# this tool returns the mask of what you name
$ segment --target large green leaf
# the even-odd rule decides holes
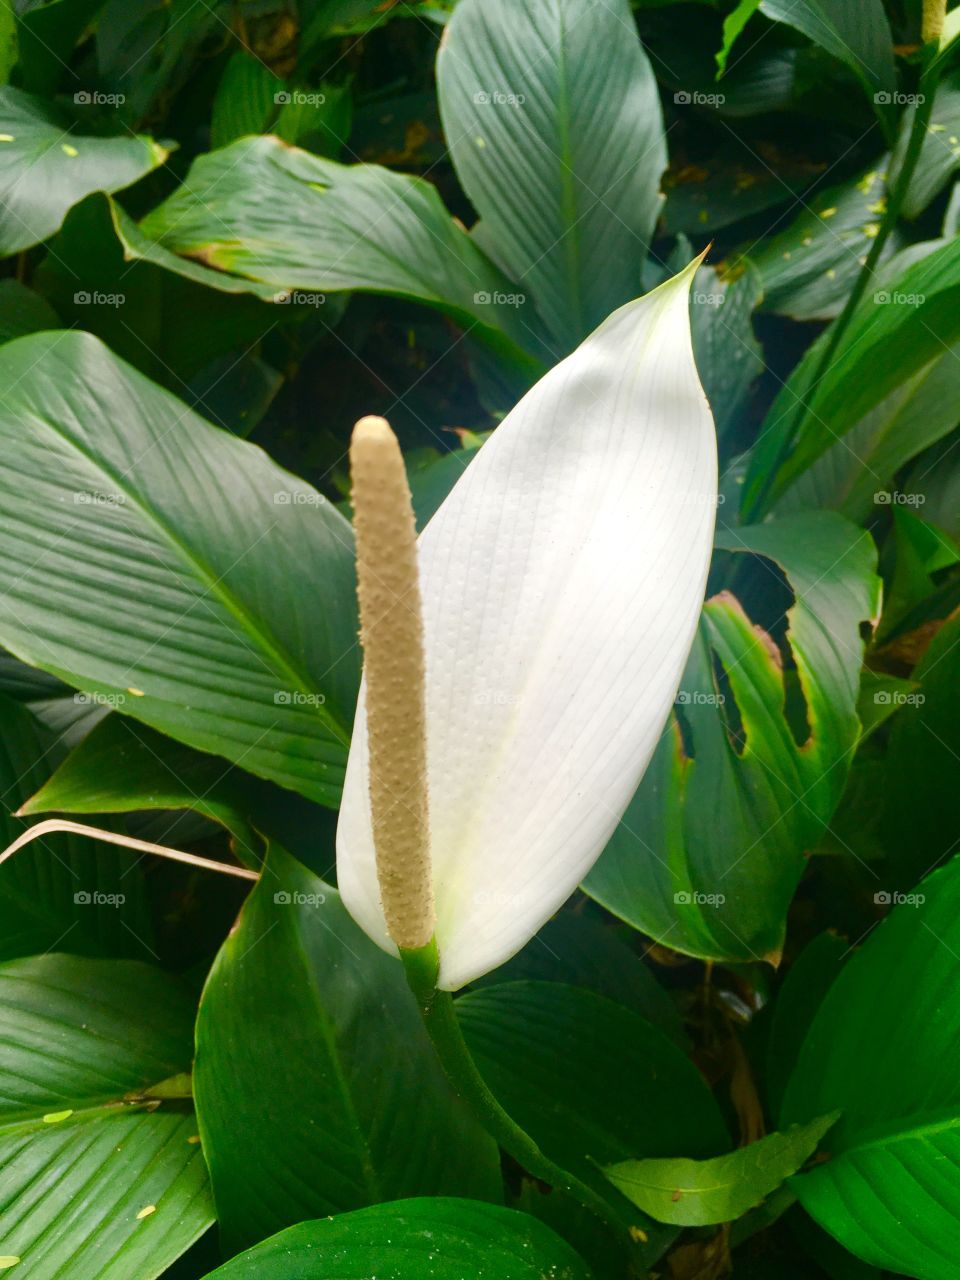
[[[167,265],[184,258],[184,270],[196,278],[198,263],[211,284],[219,274],[264,296],[277,295],[280,300],[308,294],[322,307],[322,295],[350,289],[408,297],[445,311],[470,330],[534,371],[539,365],[529,351],[540,352],[532,308],[517,299],[517,291],[444,208],[436,189],[429,183],[374,165],[341,165],[290,146],[273,137],[245,138],[195,161],[184,184],[140,223],[141,235],[168,252]]]
[[[308,485],[273,464],[262,451],[210,425],[82,333],[47,333],[20,339],[0,348],[0,379],[10,388],[0,415],[0,438],[9,457],[0,482],[5,601],[0,640],[18,656],[110,702],[120,710],[202,750],[212,751],[323,803],[337,802],[358,681],[351,532],[348,523]]]
[[[804,865],[804,852],[811,849],[839,801],[859,729],[856,707],[863,647],[859,628],[879,612],[873,540],[830,512],[720,532],[716,545],[725,550],[756,555],[760,597],[777,597],[777,564],[787,577],[794,599],[786,598],[784,616],[759,619],[769,629],[780,632],[786,620],[789,668],[771,635],[756,626],[737,597],[725,590],[708,601],[681,685],[676,707],[639,789],[601,859],[584,883],[587,892],[611,911],[672,948],[706,958],[747,960],[780,956],[787,908]]]
[[[680,1226],[703,1226],[734,1221],[766,1198],[805,1163],[838,1116],[834,1114],[765,1137],[727,1155],[700,1161],[682,1158],[631,1160],[609,1166],[603,1171],[612,1183],[632,1202],[656,1220]]]
[[[678,1008],[666,989],[659,984],[653,972],[629,946],[617,930],[587,915],[565,910],[548,922],[518,954],[480,981],[486,986],[526,980],[561,983],[591,991],[633,1011],[664,1032],[671,1040],[683,1046],[685,1038]]]
[[[523,292],[530,293],[554,340],[566,353],[618,306],[641,293],[641,269],[648,252],[660,206],[659,186],[667,155],[654,73],[638,40],[627,0],[596,4],[589,0],[530,0],[521,6],[508,0],[461,0],[448,26],[437,63],[439,101],[447,142],[462,184],[480,218],[478,239]]]
[[[151,949],[152,930],[145,903],[143,881],[130,855],[106,844],[62,833],[40,838],[0,866],[0,960],[59,948],[84,954],[146,958]],[[62,745],[31,711],[0,694],[0,850],[12,843],[29,824],[11,815],[48,777],[63,755]]]
[[[954,429],[960,419],[960,347],[955,343],[902,383],[841,438],[835,442],[802,474],[776,505],[778,513],[807,508],[831,508],[858,522],[865,522],[903,497],[893,485],[896,474],[905,463]]]
[[[151,139],[130,133],[115,137],[102,137],[77,133],[47,103],[10,87],[1,87],[0,96],[0,256],[11,254],[45,240],[57,230],[69,208],[95,190],[115,191],[128,186],[165,161],[169,152]]]
[[[636,1155],[655,1157],[683,1153],[695,1157],[710,1156],[729,1147],[729,1139],[717,1104],[700,1074],[674,1042],[636,1013],[592,992],[558,983],[523,981],[476,990],[456,1000],[456,1011],[465,1037],[481,1073],[503,1107],[554,1161],[606,1194],[611,1193],[598,1167]],[[660,1236],[648,1221],[632,1221],[656,1245]]]
[[[853,316],[830,366],[814,385],[829,329],[812,345],[774,402],[752,455],[744,497],[744,513],[752,516],[772,504],[814,461],[903,382],[960,339],[960,239],[955,239],[913,263],[895,280],[884,280],[883,288],[866,296]]]
[[[224,1240],[231,1252],[299,1221],[412,1195],[459,1194],[495,1201],[501,1195],[496,1147],[452,1093],[423,1027],[400,963],[377,948],[350,919],[333,889],[280,849],[273,850],[263,875],[217,959],[203,994],[197,1028],[196,1093],[200,1123]]]
[[[441,1198],[408,1200],[362,1209],[323,1221],[302,1223],[283,1232],[214,1271],[206,1280],[373,1280],[463,1280],[464,1275],[487,1280],[591,1280],[586,1264],[558,1237],[529,1215],[471,1201]]]
[[[815,1018],[786,1091],[782,1122],[803,1122],[834,1108],[843,1114],[828,1143],[832,1158],[791,1183],[805,1209],[850,1250],[870,1263],[925,1280],[953,1280],[960,1251],[960,1078],[956,1068],[956,1047],[960,1033],[960,860],[955,860],[920,884],[917,894],[902,901],[837,978]]]
[[[92,961],[61,955],[44,955],[0,965],[0,995],[4,1032],[0,1045],[0,1216],[5,1260],[20,1259],[15,1269],[33,1280],[75,1280],[83,1275],[101,1280],[154,1280],[211,1224],[213,1215],[203,1157],[196,1139],[196,1121],[186,1104],[164,1103],[155,1087],[190,1068],[193,1004],[174,981],[153,968],[131,962]],[[182,1096],[185,1085],[166,1090]]]

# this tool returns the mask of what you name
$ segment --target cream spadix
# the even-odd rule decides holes
[[[425,706],[429,844],[442,988],[454,990],[505,962],[562,904],[600,855],[640,781],[670,711],[697,624],[712,547],[717,481],[715,431],[693,360],[687,300],[696,262],[673,280],[612,314],[576,351],[542,378],[493,433],[418,540],[426,667]],[[337,837],[339,885],[346,905],[365,931],[383,947],[393,950],[378,884],[370,798],[366,692],[361,690]]]

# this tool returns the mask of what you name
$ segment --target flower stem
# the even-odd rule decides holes
[[[424,948],[400,951],[408,981],[415,996],[426,1028],[445,1072],[456,1093],[471,1109],[484,1128],[511,1157],[535,1178],[574,1197],[620,1237],[625,1237],[632,1251],[635,1247],[627,1225],[604,1199],[581,1180],[552,1161],[529,1135],[513,1121],[494,1096],[481,1076],[460,1029],[451,993],[437,989],[435,984],[438,969],[436,944],[432,942]]]
[[[931,116],[936,90],[943,64],[935,44],[928,44],[923,50],[923,67],[918,88],[917,102],[906,147],[898,169],[888,190],[887,206],[871,248],[842,310],[829,329],[827,338],[808,385],[808,391],[811,397],[830,368],[849,324],[873,279],[884,248],[898,221],[921,151]],[[755,520],[764,513],[768,503],[781,495],[776,485],[778,474],[794,443],[807,406],[806,401],[798,397],[792,418],[780,441],[780,447],[760,485],[755,498],[743,509],[744,520]]]

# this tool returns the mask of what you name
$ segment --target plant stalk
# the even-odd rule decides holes
[[[436,988],[438,961],[435,941],[425,947],[401,952],[408,982],[416,998],[426,1028],[447,1077],[457,1094],[473,1112],[489,1135],[525,1170],[539,1180],[574,1197],[634,1249],[635,1244],[628,1227],[602,1197],[581,1180],[552,1161],[526,1132],[516,1124],[496,1099],[484,1081],[465,1041],[457,1019],[451,994]]]

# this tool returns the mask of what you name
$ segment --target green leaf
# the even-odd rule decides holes
[[[779,1115],[783,1094],[811,1022],[851,950],[849,943],[834,934],[825,932],[813,939],[804,949],[791,966],[774,1003],[766,1056],[766,1095],[770,1111],[775,1118]]]
[[[277,325],[278,316],[292,320],[293,307],[281,313],[253,295],[229,291],[231,283],[239,291],[239,282],[193,263],[193,275],[182,271],[183,262],[139,234],[137,227],[110,196],[95,192],[69,212],[34,281],[63,319],[63,324],[48,327],[79,327],[101,338],[112,350],[155,381],[168,386],[210,420],[217,421],[207,393],[189,386],[196,377],[226,355],[234,366],[242,353],[252,349]]]
[[[310,486],[276,466],[261,450],[216,429],[83,334],[53,333],[26,337],[0,348],[0,378],[10,389],[0,413],[0,438],[12,456],[0,480],[1,552],[12,571],[0,624],[0,641],[17,656],[109,701],[112,706],[184,742],[242,763],[244,768],[323,803],[335,805],[341,785],[358,681],[351,527]]]
[[[17,27],[19,51],[19,73],[25,87],[32,92],[52,96],[58,88],[64,72],[69,66],[74,49],[85,29],[103,6],[104,0],[48,0],[44,3],[19,3],[9,0],[11,6],[17,13]]]
[[[905,496],[894,485],[895,476],[906,462],[953,430],[960,416],[960,346],[955,344],[905,380],[842,437],[828,447],[797,480],[776,505],[778,514],[809,508],[837,510],[850,519],[864,523]]]
[[[231,770],[221,758],[200,753],[123,716],[110,715],[87,735],[40,788],[22,807],[21,814],[32,815],[53,812],[72,814],[128,813],[134,811],[190,809],[223,825],[234,836],[234,848],[244,865],[258,867],[263,842],[243,816],[247,808],[246,783],[243,774]]]
[[[960,1032],[960,859],[922,881],[916,894],[903,900],[842,971],[820,1007],[787,1088],[782,1120],[802,1123],[830,1108],[843,1111],[829,1144],[832,1158],[791,1183],[805,1209],[849,1250],[870,1263],[925,1280],[951,1280],[960,1250],[960,1183],[955,1174],[960,1155],[960,1077],[955,1069],[955,1048]]]
[[[960,744],[960,612],[939,628],[922,659],[913,671],[914,689],[905,699],[891,729],[884,780],[882,835],[898,877],[910,886],[929,868],[958,852],[958,839],[955,780]]]
[[[739,0],[735,8],[724,18],[723,27],[723,42],[721,48],[716,55],[718,79],[725,73],[733,45],[751,18],[760,6],[760,0]]]
[[[88,1274],[100,1280],[154,1280],[214,1221],[195,1118],[179,1106],[149,1102],[152,1087],[190,1067],[193,1005],[173,979],[145,965],[46,954],[0,965],[0,1001],[4,1030],[0,1048],[0,1158],[5,1172],[0,1200],[4,1250],[32,1280],[63,1280]]]
[[[660,178],[666,164],[666,151],[656,78],[637,36],[627,0],[597,5],[588,0],[533,0],[521,6],[506,0],[460,0],[446,31],[436,63],[441,118],[458,176],[480,219],[477,240],[526,294],[530,294],[561,352],[569,351],[614,309],[642,292],[641,273],[660,208]]]
[[[666,728],[638,792],[583,888],[613,913],[673,949],[706,958],[736,960],[777,959],[782,946],[786,912],[804,865],[804,851],[812,848],[843,793],[850,757],[859,733],[856,704],[863,649],[859,628],[879,612],[875,551],[870,538],[830,512],[718,532],[718,548],[758,556],[752,588],[773,616],[759,618],[760,629],[729,589],[709,599],[681,685],[675,715]],[[777,565],[794,593],[776,607]],[[781,633],[785,622],[788,665],[767,628]]]
[[[298,1221],[408,1196],[458,1194],[496,1201],[501,1196],[497,1149],[454,1095],[441,1070],[398,962],[370,942],[345,912],[336,891],[278,848],[273,849],[266,869],[214,964],[202,999],[197,1030],[196,1099],[223,1237],[230,1252]]]
[[[691,296],[691,322],[694,350],[698,371],[712,411],[718,434],[722,438],[737,425],[754,381],[764,368],[762,351],[753,331],[752,314],[762,297],[761,281],[751,265],[746,264],[744,268],[725,278],[712,268],[702,267],[696,275]]]
[[[663,1032],[630,1010],[592,992],[558,983],[523,981],[471,991],[456,1001],[457,1017],[477,1065],[499,1102],[550,1158],[600,1190],[607,1189],[597,1167],[632,1155],[661,1156],[680,1150],[692,1156],[708,1156],[726,1148],[730,1143],[718,1106],[698,1070]]]
[[[830,367],[813,386],[829,329],[811,346],[773,404],[754,449],[744,497],[744,512],[752,517],[775,501],[815,460],[903,382],[960,339],[960,242],[957,238],[912,264],[896,280],[884,281],[884,288],[867,295],[851,319]],[[797,403],[804,405],[798,421]]]
[[[0,92],[0,226],[0,255],[10,255],[46,240],[59,228],[68,209],[93,191],[116,191],[128,186],[163,163],[170,152],[148,137],[129,134],[111,138],[80,134],[43,101],[10,87],[1,87]]]
[[[83,954],[146,957],[153,939],[142,879],[129,854],[106,844],[59,832],[23,849],[0,867],[0,960],[61,948]],[[0,817],[0,850],[12,843],[29,825],[12,814],[45,781],[63,756],[63,744],[26,708],[0,695],[0,793],[4,799]]]
[[[592,1280],[586,1265],[559,1237],[529,1215],[472,1201],[440,1198],[407,1200],[371,1207],[322,1221],[302,1223],[283,1232],[209,1274],[206,1280],[304,1280],[315,1276],[330,1280],[444,1280],[461,1280],[467,1275],[487,1280]]]
[[[285,91],[284,81],[270,70],[260,58],[253,56],[244,49],[238,49],[231,56],[224,69],[213,101],[210,130],[211,148],[218,149],[244,136],[262,133],[269,122],[278,112],[277,95]]]
[[[5,0],[0,7],[0,86],[8,83],[12,69],[16,66],[18,59],[17,26],[12,0]]]
[[[897,82],[891,29],[881,0],[762,0],[761,11],[772,20],[789,24],[849,67],[882,118],[887,114]]]
[[[882,638],[886,638],[900,623],[934,593],[936,586],[933,575],[956,564],[960,558],[960,544],[947,534],[921,518],[905,504],[893,507],[895,566],[887,587],[882,624]],[[919,497],[915,506],[923,505]],[[916,495],[896,495],[909,498]]]
[[[856,177],[818,193],[782,232],[766,239],[750,251],[750,261],[760,274],[763,293],[763,310],[785,315],[797,320],[831,319],[840,312],[877,234],[886,206],[888,156],[883,156]],[[896,237],[889,239],[884,254],[888,258],[896,248]]]
[[[593,992],[629,1009],[643,1017],[684,1049],[687,1043],[678,1008],[668,993],[657,981],[652,971],[612,928],[589,916],[564,911],[547,923],[518,954],[479,982],[485,986],[525,980],[561,983]]]
[[[0,282],[0,343],[29,333],[60,326],[57,315],[44,299],[15,279],[5,279]]]
[[[516,299],[516,290],[445,210],[434,186],[374,165],[341,165],[289,146],[274,137],[247,138],[195,160],[184,184],[140,223],[140,234],[167,252],[166,265],[175,267],[211,283],[219,277],[264,296],[356,290],[403,296],[446,311],[459,323],[533,370],[540,366],[530,351],[539,352],[535,321]]]
[[[730,1154],[703,1161],[685,1159],[631,1160],[607,1167],[604,1172],[613,1184],[632,1202],[656,1220],[680,1226],[704,1226],[732,1222],[760,1203],[801,1167],[813,1153],[822,1137],[838,1118],[836,1113],[769,1135]]]

